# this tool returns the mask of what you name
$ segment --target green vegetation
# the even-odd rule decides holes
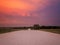
[[[0,27],[0,34],[9,32],[16,31],[18,30],[13,30],[12,28],[8,27]]]
[[[28,27],[0,27],[0,34],[3,33],[15,31],[21,30],[25,30],[29,29],[34,30],[40,30],[50,32],[56,33],[60,34],[60,26],[40,26],[39,24],[35,24],[35,25]]]
[[[43,31],[55,33],[60,34],[60,29],[41,29],[41,31]]]
[[[4,29],[0,29],[0,34],[3,33],[10,32],[12,30],[10,29],[6,29],[2,28]]]
[[[0,28],[0,34],[9,32],[21,30],[28,30],[26,29],[19,29],[7,28]],[[49,32],[60,34],[60,29],[37,29],[37,30]],[[33,30],[33,29],[32,28],[32,30]]]

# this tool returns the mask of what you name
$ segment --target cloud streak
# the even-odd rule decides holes
[[[20,16],[26,15],[26,12],[28,14],[29,13],[38,9],[38,8],[41,9],[45,8],[47,4],[48,5],[49,5],[49,1],[51,0],[1,0],[0,3],[0,10],[1,8],[0,12],[2,12],[10,14],[14,12],[18,14],[16,15],[22,15]],[[14,14],[13,13],[13,15],[14,15]]]
[[[27,25],[38,24],[36,23],[43,25],[59,25],[60,21],[58,20],[60,19],[59,16],[60,16],[59,9],[59,0],[1,0],[0,3],[0,25],[8,25],[6,26],[11,25],[9,26],[15,25],[13,26],[20,25]]]

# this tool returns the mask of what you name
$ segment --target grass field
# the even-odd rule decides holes
[[[43,29],[40,31],[45,31],[55,33],[60,34],[60,29]]]
[[[7,29],[2,28],[4,29],[0,29],[0,34],[10,32],[16,31],[18,30],[9,29],[5,28]]]
[[[9,32],[21,30],[22,29],[13,29],[7,28],[9,29],[6,28],[4,29],[0,29],[0,34]],[[55,33],[60,34],[60,29],[41,29],[41,31],[43,31]]]

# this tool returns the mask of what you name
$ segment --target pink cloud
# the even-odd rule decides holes
[[[27,15],[26,14],[26,13],[30,13],[32,11],[36,11],[34,10],[40,9],[40,10],[44,8],[51,3],[48,2],[50,1],[50,2],[54,0],[2,0],[0,2],[0,10],[1,8],[0,12],[4,12],[5,13],[15,15],[11,13],[15,12],[17,15],[25,16],[29,16]]]
[[[42,11],[41,10],[44,10],[44,8],[46,8],[47,6],[49,6],[49,5],[54,5],[55,3],[57,3],[57,0],[2,0],[0,1],[0,13],[5,13],[3,15],[7,16],[6,15],[13,16],[13,19],[11,19],[11,17],[10,18],[9,17],[7,18],[7,17],[3,17],[3,18],[0,17],[0,24],[34,24],[34,23],[40,23],[40,24],[49,24],[49,23],[54,23],[52,19],[52,22],[51,22],[51,19],[50,22],[49,22],[50,21],[45,19],[46,17],[50,13],[48,12],[47,14],[46,13],[44,13],[44,11],[40,12],[37,13],[38,10]],[[19,19],[17,19],[18,17],[17,16],[21,17],[22,16],[23,18],[19,18]],[[33,17],[29,19],[29,17]],[[16,17],[16,19],[14,17]],[[26,19],[24,20],[24,19]],[[30,19],[32,19],[30,20]],[[45,21],[47,21],[45,22]],[[36,12],[35,12],[36,11]],[[1,15],[1,14],[0,14]],[[25,18],[24,17],[25,17]],[[28,18],[27,17],[28,17]],[[24,19],[23,18],[24,18]],[[42,21],[41,21],[42,20]],[[46,23],[47,22],[47,23]]]

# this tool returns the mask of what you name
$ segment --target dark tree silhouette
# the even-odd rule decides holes
[[[40,29],[40,25],[38,24],[34,24],[33,27],[35,29]]]

